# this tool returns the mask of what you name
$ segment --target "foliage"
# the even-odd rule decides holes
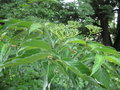
[[[0,52],[1,58],[0,62],[1,74],[1,83],[0,88],[5,89],[27,89],[34,90],[32,89],[38,90],[43,88],[44,90],[47,89],[53,89],[57,90],[62,89],[88,89],[86,88],[98,90],[96,89],[109,89],[113,88],[115,89],[119,89],[119,71],[118,67],[120,64],[119,57],[120,59],[120,53],[118,52],[114,49],[110,47],[105,46],[99,43],[91,41],[85,41],[80,38],[78,34],[78,29],[80,26],[79,22],[69,21],[67,25],[61,24],[57,24],[49,22],[38,22],[22,20],[14,19],[10,19],[1,21],[6,23],[2,26],[0,38],[1,38]]]
[[[112,20],[113,20],[113,10],[116,5],[116,0],[78,0],[69,3],[65,3],[64,0],[0,0],[0,61],[0,89],[3,90],[42,90],[40,89],[47,90],[119,90],[120,80],[120,75],[119,77],[120,72],[119,67],[120,63],[119,58],[120,60],[120,53],[113,48],[109,46],[104,46],[101,42],[100,36],[103,32],[109,28],[111,33],[114,34],[115,24]],[[115,36],[112,34],[112,38]],[[94,41],[100,41],[98,42]]]
[[[20,18],[18,19],[29,17],[27,16],[32,16],[44,19],[49,20],[53,22],[59,22],[66,23],[70,20],[74,20],[83,22],[89,24],[94,22],[94,20],[90,17],[88,17],[88,15],[90,16],[94,14],[94,12],[91,6],[90,7],[90,2],[83,0],[81,1],[83,2],[82,4],[80,0],[79,1],[79,2],[64,3],[62,0],[44,0],[46,1],[40,0],[12,0],[11,2],[7,3],[4,1],[1,3],[0,8],[1,8],[0,13],[1,13],[0,18]]]

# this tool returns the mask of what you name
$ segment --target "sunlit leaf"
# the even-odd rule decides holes
[[[120,58],[119,58],[112,56],[105,56],[105,59],[118,65],[120,65]]]
[[[118,53],[114,48],[105,46],[104,47],[98,48],[95,49],[98,50],[104,53],[113,54],[118,54]]]
[[[105,45],[103,45],[97,42],[88,42],[87,45],[89,47],[92,49],[95,49],[96,51],[96,48],[101,48]]]
[[[79,39],[71,39],[65,42],[68,43],[78,43],[84,45],[86,45],[86,41]]]
[[[31,25],[30,28],[29,32],[31,33],[33,31],[38,30],[41,26],[41,24],[37,23],[35,23]]]

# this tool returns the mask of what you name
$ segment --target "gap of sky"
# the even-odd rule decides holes
[[[75,0],[63,0],[66,2],[73,2]]]

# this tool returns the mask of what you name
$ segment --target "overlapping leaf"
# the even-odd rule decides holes
[[[0,66],[1,68],[4,67],[14,66],[24,64],[35,62],[35,61],[44,59],[45,58],[49,55],[51,54],[49,53],[38,53],[36,54],[32,54],[34,55],[23,58],[17,58],[5,63],[6,64],[4,64]]]
[[[86,41],[80,39],[72,38],[74,39],[67,40],[65,44],[68,43],[78,43],[84,45],[86,45]]]
[[[120,58],[119,58],[112,56],[105,56],[105,59],[118,65],[120,65]]]
[[[79,68],[76,66],[75,65],[72,65],[72,62],[69,62],[67,61],[68,62],[60,60],[60,62],[68,68],[73,72],[84,80],[85,80],[91,83],[92,82],[95,85],[99,87],[100,87],[99,84],[92,77],[88,76],[83,72],[84,70],[89,72],[89,69],[85,67],[86,68],[82,67],[82,68]],[[83,71],[81,69],[83,69]],[[82,66],[83,66],[83,65]],[[80,70],[79,69],[80,69]]]
[[[43,49],[50,51],[51,49],[51,48],[50,44],[44,41],[40,40],[29,40],[31,41],[26,41],[25,44],[24,42],[22,46],[26,46],[31,47]]]
[[[105,60],[104,56],[97,54],[96,53],[94,65],[93,66],[91,75],[93,75],[101,66],[104,62]]]
[[[109,88],[110,82],[110,77],[108,73],[105,69],[106,68],[100,68],[94,75],[94,76],[97,80],[98,81],[104,86],[107,88]]]

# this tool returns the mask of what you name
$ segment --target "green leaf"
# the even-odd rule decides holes
[[[35,23],[31,25],[30,28],[29,32],[31,33],[32,32],[39,29],[41,26],[41,24],[39,23]]]
[[[1,56],[4,56],[6,53],[9,47],[8,48],[8,44],[4,44],[1,51]]]
[[[117,58],[113,56],[105,56],[105,59],[118,65],[120,65],[120,58]]]
[[[65,44],[70,43],[78,43],[84,45],[86,45],[86,42],[84,40],[78,39],[74,38],[76,39],[71,39],[66,41]]]
[[[94,76],[97,80],[98,81],[104,86],[107,88],[109,87],[110,83],[110,77],[108,73],[104,68],[100,68],[94,75]]]
[[[36,48],[37,49],[28,49],[30,50],[24,49],[24,53],[20,56],[18,57],[22,58],[30,56],[37,53],[40,53],[40,49]]]
[[[7,62],[1,66],[0,67],[6,67],[18,65],[30,63],[34,62],[38,60],[40,60],[45,58],[50,54],[48,53],[36,53],[38,54],[34,54],[31,56],[23,58],[19,58],[12,60],[8,62]]]
[[[85,74],[90,75],[91,72],[90,71],[88,67],[82,63],[80,62],[77,62],[73,63],[73,66],[77,68],[81,73]]]
[[[16,26],[20,27],[24,27],[29,28],[32,24],[34,22],[28,21],[20,20],[19,24]]]
[[[64,66],[62,66],[64,65],[59,62],[56,62],[57,66],[58,66],[60,71],[65,75],[67,75],[67,73]]]
[[[95,42],[88,42],[87,45],[89,47],[96,51],[97,51],[109,54],[118,54],[118,53],[114,48],[102,45],[102,44]]]
[[[14,28],[14,29],[18,27],[20,28],[21,27],[29,28],[32,24],[32,22],[31,21],[27,21],[18,19],[10,19],[2,21],[5,22],[4,28],[10,29],[8,28]]]
[[[4,43],[0,41],[0,51],[1,51],[4,45]]]
[[[72,71],[78,75],[82,75],[83,74],[79,71],[81,70],[79,70],[74,66],[76,65],[71,65],[74,63],[72,62],[68,61],[70,62],[66,61],[62,61],[62,59],[60,62],[67,67]]]
[[[105,60],[104,56],[97,54],[96,53],[94,65],[93,66],[91,75],[93,75],[101,66],[104,62]]]
[[[56,68],[56,64],[48,62],[50,63],[48,66],[48,81],[49,83],[53,81],[52,80],[54,77],[55,70]]]
[[[11,49],[10,48],[8,44],[4,44],[1,50],[0,55],[0,62],[6,61],[4,59],[6,56],[7,58],[7,54],[9,56],[7,52]]]
[[[66,60],[64,58],[64,62],[70,65],[75,68],[81,73],[85,74],[90,75],[91,72],[90,71],[88,67],[82,63],[78,61],[74,60],[67,60],[67,57]],[[68,57],[68,59],[69,59],[69,58]]]
[[[51,49],[50,43],[49,45],[47,42],[40,40],[29,40],[31,41],[26,41],[25,44],[24,42],[22,46],[29,46],[30,47],[43,49],[48,50],[50,51]]]
[[[104,53],[113,54],[118,54],[118,53],[115,49],[110,47],[105,46],[101,48],[96,48],[96,50],[98,50]]]
[[[89,47],[95,50],[97,49],[95,48],[102,48],[104,45],[101,44],[96,42],[88,42],[87,45]]]
[[[86,75],[87,74],[82,74],[77,68],[73,66],[69,63],[66,62],[62,60],[59,60],[59,62],[61,62],[64,66],[68,68],[73,72],[84,80],[86,80],[90,83],[92,83],[97,86],[100,87],[98,83],[91,77]]]

